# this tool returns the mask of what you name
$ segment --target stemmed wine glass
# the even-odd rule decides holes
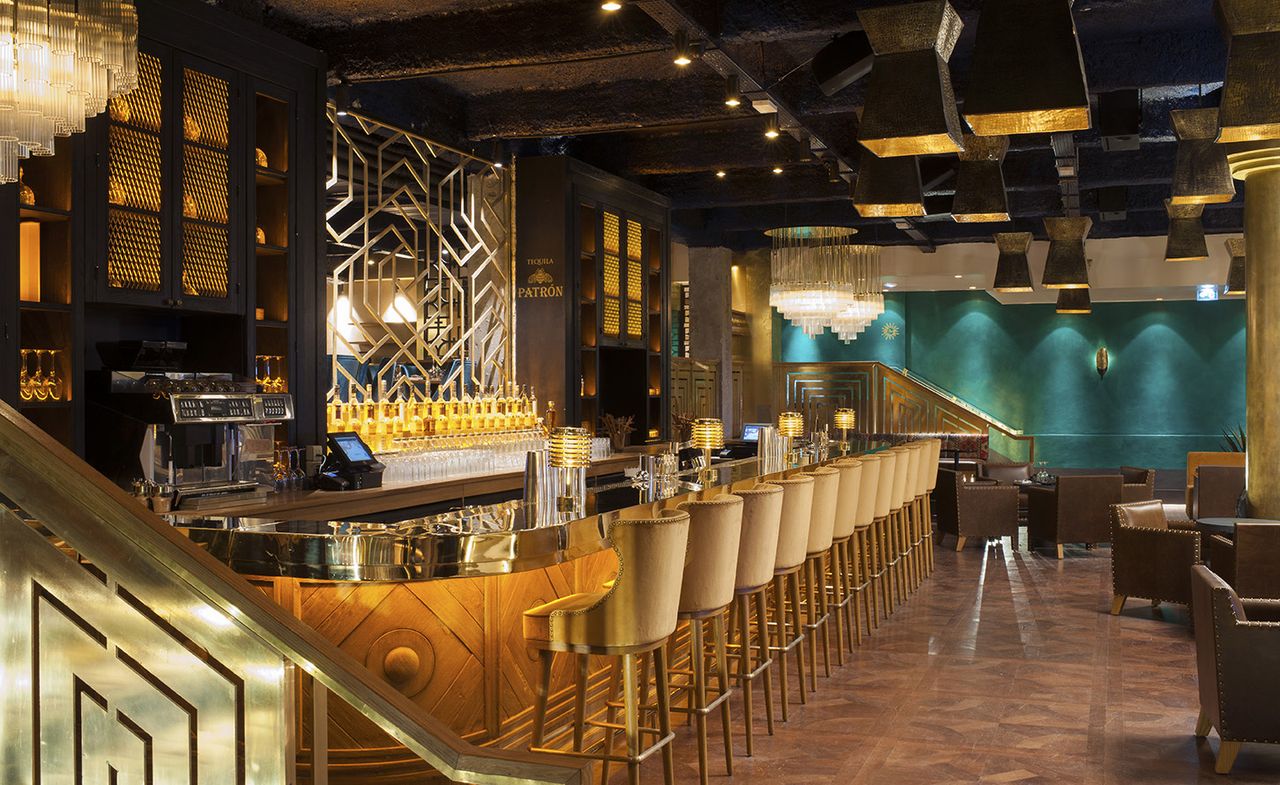
[[[33,389],[31,377],[28,371],[29,358],[32,352],[28,349],[20,349],[20,355],[21,359],[19,381],[19,392],[21,400],[30,401],[33,397]]]
[[[36,372],[31,381],[34,398],[38,401],[44,401],[48,400],[49,394],[49,386],[46,381],[43,358],[47,354],[47,350],[41,349],[34,350],[36,361]]]
[[[59,401],[63,400],[65,389],[64,379],[60,370],[58,360],[61,351],[55,349],[48,352],[50,359],[50,370],[46,377],[45,382],[48,398],[54,401]]]

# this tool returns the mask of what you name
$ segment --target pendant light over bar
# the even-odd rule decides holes
[[[1276,100],[1276,75],[1280,70],[1280,4],[1273,0],[1216,0],[1215,8],[1221,27],[1229,37],[1228,59],[1219,112],[1220,133],[1218,139],[1222,144],[1280,138],[1280,104]]]
[[[1225,293],[1229,296],[1244,296],[1246,292],[1246,240],[1242,237],[1227,239],[1226,246],[1231,259],[1226,283]]]
[[[1084,240],[1091,228],[1092,218],[1079,217],[1044,218],[1045,228],[1050,240],[1050,246],[1041,285],[1047,289],[1087,289],[1089,285],[1088,267],[1085,252]]]
[[[1174,204],[1169,200],[1165,200],[1166,207],[1170,220],[1169,232],[1165,257],[1166,261],[1199,261],[1209,258],[1202,218],[1204,204]]]
[[[1091,296],[1088,288],[1080,289],[1064,289],[1059,292],[1056,307],[1057,314],[1091,314]]]
[[[1179,141],[1172,187],[1172,204],[1201,204],[1230,202],[1235,196],[1235,189],[1224,147],[1215,143],[1219,130],[1219,110],[1214,108],[1189,110],[1175,110],[1170,112],[1173,129]]]
[[[952,212],[954,220],[961,223],[994,222],[1004,222],[1010,219],[1001,164],[1009,148],[1009,137],[980,137],[966,134],[964,138],[964,149],[961,153]]]
[[[959,16],[947,0],[931,0],[902,5],[886,6],[859,11],[858,16],[875,52],[858,139],[866,148],[882,158],[959,152],[962,148],[962,134],[948,63],[963,26]]]
[[[925,215],[922,188],[918,160],[915,156],[888,158],[880,158],[867,149],[862,153],[853,197],[854,207],[862,218],[883,217],[916,217]]]
[[[1032,279],[1027,254],[1033,238],[1032,233],[996,233],[994,238],[999,254],[992,290],[1006,293],[1033,292]]]
[[[965,93],[964,117],[975,133],[985,136],[1063,132],[1089,129],[1090,125],[1090,104],[1080,47],[1071,11],[1072,0],[984,0],[978,22],[969,85]]]
[[[880,248],[873,246],[855,245],[848,242],[857,230],[845,227],[814,226],[777,228],[765,232],[772,240],[769,304],[807,335],[816,336],[829,329],[843,341],[851,341],[883,312],[882,281],[880,271]]]

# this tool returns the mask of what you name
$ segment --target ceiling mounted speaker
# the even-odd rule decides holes
[[[1202,218],[1204,204],[1187,204],[1177,205],[1168,200],[1164,200],[1170,219],[1169,232],[1165,255],[1166,261],[1196,261],[1208,259],[1208,252]]]
[[[1099,212],[1099,220],[1103,222],[1118,222],[1127,220],[1127,204],[1128,190],[1126,186],[1109,186],[1096,189],[1097,204]]]
[[[1085,251],[1084,240],[1093,224],[1089,217],[1044,218],[1045,229],[1051,242],[1042,280],[1042,287],[1049,289],[1083,289],[1089,286],[1088,266]]]
[[[955,198],[952,212],[956,223],[1007,222],[1010,218],[1002,170],[1002,163],[1009,146],[1008,137],[979,137],[965,134],[964,139],[964,150],[960,155]]]
[[[992,290],[1005,293],[1028,292],[1033,291],[1032,279],[1027,255],[1032,239],[1032,233],[996,233],[994,238],[999,254]]]
[[[1175,204],[1200,204],[1229,202],[1235,197],[1235,188],[1227,158],[1226,148],[1215,143],[1219,130],[1219,108],[1170,111],[1173,129],[1179,141],[1177,151],[1171,201]]]
[[[1082,289],[1064,289],[1059,292],[1055,311],[1060,314],[1091,314],[1091,296],[1088,288]]]
[[[1216,0],[1215,8],[1221,27],[1229,37],[1228,59],[1220,106],[1220,129],[1219,142],[1229,143],[1275,139],[1280,138],[1280,103],[1276,99],[1276,76],[1280,69],[1280,4],[1272,0]]]
[[[987,136],[1075,131],[1090,128],[1089,97],[1078,39],[1071,13],[1071,0],[984,0],[978,23],[969,83],[965,96],[964,117],[976,134]]]
[[[962,148],[962,134],[948,63],[963,26],[960,18],[947,0],[931,0],[859,11],[858,16],[875,52],[858,141],[881,158],[959,152]]]
[[[1225,293],[1230,296],[1244,296],[1246,292],[1246,243],[1244,238],[1234,238],[1226,240],[1226,246],[1231,258],[1227,279]]]
[[[811,68],[822,92],[828,97],[832,96],[867,75],[871,70],[875,56],[866,32],[859,30],[855,30],[837,37],[819,51],[812,60]]]
[[[1140,140],[1142,115],[1139,89],[1127,89],[1099,94],[1097,107],[1098,127],[1104,151],[1110,152],[1139,150]]]
[[[918,161],[915,157],[880,158],[869,151],[864,151],[861,157],[853,199],[855,207],[861,217],[918,217],[926,214],[922,191]]]

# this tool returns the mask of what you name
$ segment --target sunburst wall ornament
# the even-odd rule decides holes
[[[887,341],[894,341],[900,334],[900,329],[896,323],[887,323],[882,326],[881,331],[882,337]]]

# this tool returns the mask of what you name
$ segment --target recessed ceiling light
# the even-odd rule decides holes
[[[601,10],[607,12],[616,12],[622,8],[622,3],[615,0],[609,0],[601,3]]]
[[[741,100],[740,81],[737,75],[735,74],[726,78],[725,95],[725,106],[732,108],[738,108],[741,104]]]
[[[1162,301],[1165,299],[1162,297],[1158,297],[1157,296],[1156,301]]]
[[[976,290],[977,288],[976,286],[972,285],[971,285],[967,288],[970,290]]]
[[[783,167],[779,166],[775,166],[772,170],[774,174],[782,174],[784,170]]]
[[[959,279],[963,278],[963,275],[962,274],[956,274],[953,276],[955,279]]]
[[[688,66],[692,61],[692,49],[689,41],[687,32],[680,30],[675,33],[674,38],[674,56],[673,61],[675,65],[682,67]]]
[[[889,289],[895,288],[899,285],[895,282],[884,282],[884,288]]]
[[[777,139],[780,135],[780,128],[777,115],[778,114],[774,113],[767,116],[764,134],[765,138],[772,140]]]
[[[725,178],[728,174],[723,170],[719,170],[714,173],[717,178]]]

